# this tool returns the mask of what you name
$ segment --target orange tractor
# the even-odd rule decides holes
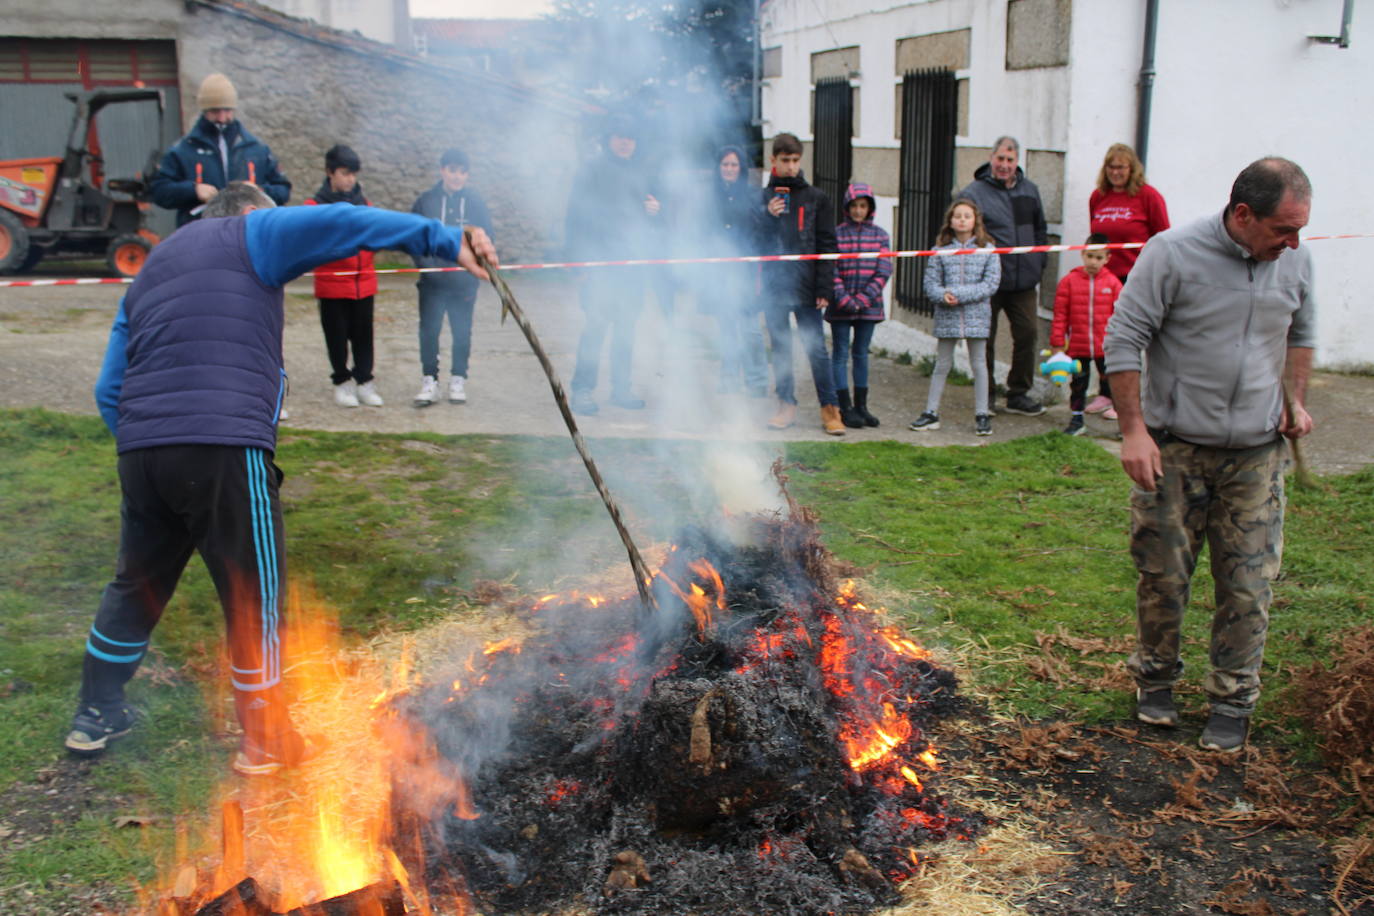
[[[160,239],[145,226],[149,179],[157,164],[157,149],[152,150],[143,175],[121,179],[104,177],[95,116],[109,104],[156,101],[159,125],[163,114],[161,92],[150,89],[121,90],[65,93],[76,106],[64,156],[0,161],[0,276],[30,270],[47,255],[66,254],[104,257],[110,269],[120,276],[134,276],[141,268],[150,250]]]

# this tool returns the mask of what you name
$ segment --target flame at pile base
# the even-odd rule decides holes
[[[687,532],[654,581],[660,613],[644,618],[637,601],[540,601],[542,634],[514,650],[489,654],[478,686],[430,691],[410,699],[408,712],[425,723],[471,789],[471,808],[445,814],[428,857],[430,881],[464,885],[483,909],[501,913],[544,912],[566,906],[597,913],[858,913],[897,899],[893,887],[914,870],[920,844],[974,831],[970,818],[953,816],[931,786],[937,761],[922,728],[955,706],[955,676],[928,661],[923,650],[879,622],[833,579],[832,564],[809,521],[756,520],[750,547],[736,547],[697,529]]]

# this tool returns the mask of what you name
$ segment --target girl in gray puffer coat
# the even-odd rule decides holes
[[[980,436],[991,435],[986,347],[991,321],[990,297],[997,291],[1001,274],[999,257],[989,251],[980,250],[970,254],[930,256],[925,275],[924,288],[927,297],[934,302],[934,335],[938,340],[937,356],[925,410],[909,427],[915,431],[939,430],[939,405],[958,339],[967,341],[969,359],[974,375],[975,407],[975,433]],[[960,198],[947,209],[936,243],[937,249],[961,250],[974,249],[992,249],[994,245],[984,226],[978,207],[971,200]]]

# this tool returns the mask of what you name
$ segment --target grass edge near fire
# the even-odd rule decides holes
[[[1099,722],[1129,718],[1132,698],[1119,662],[1132,630],[1135,573],[1125,547],[1127,485],[1115,459],[1090,442],[1053,433],[985,447],[920,448],[896,441],[790,444],[782,452],[793,496],[818,513],[826,544],[840,559],[863,568],[862,591],[919,639],[962,660],[965,687],[1005,714]],[[194,560],[153,641],[156,651],[130,693],[151,715],[143,730],[79,777],[90,794],[50,824],[26,819],[15,803],[73,778],[59,742],[71,711],[86,628],[113,564],[118,528],[118,486],[111,440],[98,420],[37,410],[0,411],[0,512],[13,522],[0,536],[8,573],[0,583],[0,799],[0,901],[34,912],[79,888],[126,886],[151,877],[154,859],[170,848],[177,816],[193,816],[226,765],[232,741],[211,733],[199,687],[220,649],[220,614],[208,576]],[[561,589],[574,582],[566,536],[579,531],[575,561],[593,571],[626,565],[619,543],[568,440],[556,438],[346,434],[284,430],[277,462],[288,472],[284,490],[289,566],[338,609],[347,630],[361,639],[481,611],[478,581],[495,580],[526,589]],[[1374,554],[1374,467],[1290,494],[1284,576],[1276,587],[1258,735],[1315,760],[1315,740],[1299,719],[1291,688],[1294,672],[1330,658],[1343,630],[1367,620],[1371,596],[1360,559]],[[597,439],[591,446],[640,536],[656,546],[674,537],[633,494],[650,491],[698,510],[687,484],[672,471],[699,455],[700,444]],[[1212,584],[1204,563],[1197,575],[1186,629],[1184,706],[1191,721],[1201,717]],[[515,536],[533,527],[550,536],[532,542]]]

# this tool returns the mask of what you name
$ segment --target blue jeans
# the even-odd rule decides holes
[[[592,268],[585,278],[579,292],[581,306],[585,314],[585,324],[578,343],[575,368],[570,387],[575,392],[591,392],[597,387],[602,349],[608,330],[611,336],[609,359],[609,371],[612,393],[629,394],[636,326],[644,295],[645,275],[640,269],[632,267]]]
[[[854,386],[858,388],[868,388],[869,347],[878,322],[869,320],[857,321],[831,321],[832,351],[832,364],[834,383],[837,390],[844,390],[849,387],[847,377],[847,364],[852,353]],[[851,350],[851,330],[853,341]]]
[[[774,375],[776,396],[783,402],[796,404],[793,364],[791,317],[795,315],[798,333],[809,362],[819,404],[823,407],[838,405],[830,359],[826,351],[823,328],[823,310],[817,309],[813,303],[791,305],[772,303],[765,307],[764,313],[771,344],[770,359]]]
[[[448,317],[451,335],[451,375],[467,377],[468,373],[474,305],[478,287],[476,282],[462,287],[430,285],[422,281],[419,285],[419,348],[423,375],[438,378],[440,337],[445,316]]]

